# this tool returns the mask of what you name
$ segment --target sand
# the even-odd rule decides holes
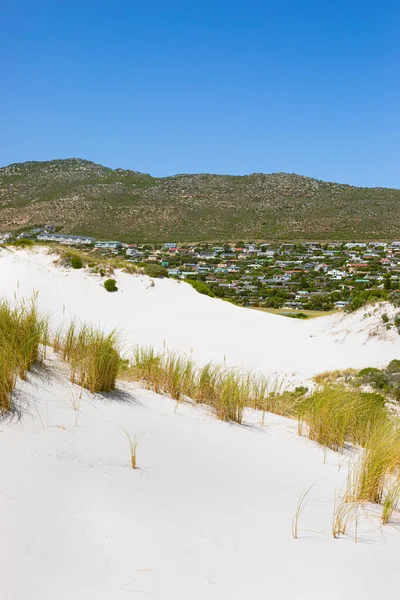
[[[358,543],[354,542],[355,522],[350,523],[346,537],[333,540],[331,526],[334,496],[344,489],[347,473],[347,459],[328,450],[325,459],[321,447],[297,435],[295,422],[268,414],[263,428],[258,414],[247,410],[244,427],[219,422],[204,408],[182,404],[130,385],[121,386],[118,393],[102,397],[83,392],[79,411],[72,410],[72,397],[78,398],[81,389],[71,385],[51,356],[44,372],[30,375],[28,383],[20,383],[16,398],[24,413],[19,421],[2,422],[0,438],[0,559],[2,566],[2,598],[17,600],[118,600],[147,597],[174,600],[304,599],[365,600],[393,596],[398,583],[398,556],[400,549],[400,535],[394,524],[381,528],[375,507],[364,507],[358,526]],[[121,426],[142,436],[137,451],[138,470],[130,469],[128,443]],[[299,539],[292,539],[292,520],[300,494],[314,483],[299,522]]]
[[[263,426],[258,412],[246,410],[243,426],[217,421],[208,408],[175,402],[134,385],[120,383],[115,393],[95,396],[70,383],[66,367],[50,352],[44,368],[32,370],[26,382],[19,382],[13,399],[18,411],[0,424],[0,530],[1,598],[10,600],[123,600],[130,598],[157,598],[163,600],[343,600],[365,600],[395,596],[399,578],[398,558],[400,550],[399,513],[392,524],[380,527],[380,508],[366,504],[360,511],[358,526],[353,518],[344,537],[335,540],[331,533],[334,498],[344,492],[350,455],[337,455],[298,435],[296,422],[267,413]],[[347,316],[339,315],[303,322],[241,308],[199,295],[188,285],[166,280],[151,283],[148,278],[116,273],[119,293],[107,294],[100,278],[83,272],[56,268],[45,253],[0,251],[0,292],[11,299],[29,297],[36,289],[40,306],[50,314],[53,327],[73,317],[109,328],[120,327],[127,348],[136,343],[149,343],[193,353],[199,361],[222,360],[271,373],[279,371],[301,382],[320,370],[381,364],[399,356],[399,334],[381,328],[382,307]],[[292,538],[292,520],[301,493],[312,485],[308,502],[299,519],[299,539]],[[132,435],[140,434],[137,456],[138,470],[131,469],[128,442],[122,426]]]

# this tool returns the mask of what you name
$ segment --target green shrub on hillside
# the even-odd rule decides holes
[[[144,273],[150,277],[159,278],[168,277],[168,273],[167,269],[157,264],[153,264],[147,263],[144,266]]]
[[[34,245],[34,241],[31,239],[26,238],[22,238],[20,239],[16,239],[13,243],[14,246],[18,246],[23,247],[32,246]]]
[[[387,371],[391,373],[400,373],[400,360],[398,359],[393,359],[389,364],[387,368]]]
[[[83,267],[83,263],[81,258],[77,256],[73,256],[70,261],[71,267],[75,269],[80,269]]]
[[[369,303],[372,303],[378,300],[383,300],[388,299],[388,291],[383,289],[373,289],[371,290],[365,290],[355,294],[352,299],[350,303],[346,306],[345,310],[348,312],[352,312],[356,310]]]
[[[385,371],[375,368],[365,368],[358,372],[358,377],[362,378],[363,382],[371,385],[375,389],[376,389],[388,392],[390,385],[390,380],[388,375]]]
[[[387,297],[387,300],[396,307],[400,307],[400,292],[394,291],[390,293],[389,293]]]
[[[205,283],[201,281],[187,279],[186,282],[190,284],[196,291],[200,293],[211,297],[215,297],[214,293],[213,293]]]
[[[104,288],[109,292],[114,292],[118,291],[118,288],[116,284],[116,280],[114,279],[107,279],[104,283]]]

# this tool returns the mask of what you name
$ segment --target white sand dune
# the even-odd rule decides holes
[[[83,321],[110,328],[120,328],[127,349],[136,344],[152,344],[161,349],[165,343],[171,349],[177,349],[190,353],[200,362],[227,360],[229,364],[256,369],[268,374],[277,373],[289,381],[300,382],[319,372],[347,367],[382,366],[400,355],[400,337],[395,330],[385,331],[381,318],[382,311],[394,311],[391,307],[369,307],[351,315],[339,314],[307,321],[296,320],[235,306],[226,302],[200,295],[187,284],[169,280],[156,280],[153,288],[149,278],[119,272],[115,275],[120,290],[112,295],[104,290],[101,278],[82,270],[62,269],[53,265],[54,257],[42,251],[2,250],[0,256],[0,294],[10,297],[30,297],[34,290],[38,292],[40,306],[49,312],[54,326],[75,317]]]
[[[340,600],[365,600],[395,596],[398,583],[398,558],[400,550],[399,522],[381,528],[378,507],[366,506],[361,510],[355,544],[356,522],[351,520],[345,538],[333,539],[331,531],[334,497],[345,490],[348,458],[329,451],[325,457],[319,446],[297,435],[296,422],[268,414],[263,427],[258,412],[246,411],[243,427],[217,421],[206,408],[179,403],[129,384],[120,384],[118,392],[102,396],[90,394],[69,382],[65,367],[50,353],[44,368],[30,373],[27,382],[19,382],[13,399],[20,412],[0,423],[0,562],[2,569],[0,598],[7,600],[123,600],[130,598],[158,598],[162,600]],[[45,252],[0,251],[0,293],[12,299],[29,298],[37,290],[41,307],[49,312],[54,326],[73,317],[109,328],[120,327],[127,347],[136,343],[150,343],[190,352],[200,361],[223,360],[271,373],[280,372],[300,382],[316,372],[333,368],[381,364],[399,356],[399,334],[381,328],[381,308],[303,322],[240,308],[199,295],[190,286],[163,279],[151,287],[149,278],[117,273],[119,292],[111,295],[102,288],[102,280],[85,272],[56,268]],[[300,518],[298,540],[292,539],[292,521],[300,494],[312,485],[309,500]],[[137,471],[130,468],[128,444],[122,425],[133,435],[140,434]],[[82,393],[79,411],[72,406]]]
[[[345,488],[347,460],[328,450],[325,461],[321,447],[297,435],[295,422],[268,414],[264,428],[260,426],[258,413],[246,412],[246,427],[216,421],[206,409],[182,404],[132,386],[125,386],[118,394],[105,397],[83,394],[79,412],[72,409],[72,397],[81,393],[60,372],[58,364],[51,356],[44,371],[29,375],[29,382],[19,384],[15,400],[23,409],[21,420],[1,423],[0,446],[0,527],[1,598],[13,600],[124,600],[128,598],[159,598],[163,600],[263,600],[270,597],[279,600],[365,600],[396,596],[400,534],[392,524],[381,529],[374,507],[365,507],[358,524],[358,543],[354,543],[355,523],[351,522],[345,538],[332,539],[331,524],[334,495]],[[314,483],[299,522],[299,539],[292,539],[291,524],[300,493]],[[142,433],[138,449],[138,470],[130,469],[127,441],[121,425],[131,433]]]

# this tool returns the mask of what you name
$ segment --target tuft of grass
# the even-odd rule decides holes
[[[349,368],[350,369],[332,371],[328,371],[318,374],[314,376],[314,381],[319,385],[327,385],[335,383],[339,380],[346,380],[357,375],[357,370]]]
[[[298,410],[299,432],[307,431],[308,437],[323,446],[335,450],[342,449],[347,441],[354,444],[364,446],[369,438],[371,430],[376,424],[386,420],[387,414],[383,399],[375,394],[363,393],[357,390],[349,389],[343,386],[326,386],[318,389],[312,394],[301,399],[298,404]]]
[[[227,370],[222,376],[217,390],[216,403],[216,410],[219,419],[226,421],[233,421],[241,424],[242,422],[245,405],[249,405],[250,392],[249,385],[247,378],[240,377],[240,375],[231,370]]]
[[[7,411],[11,409],[11,396],[18,376],[22,379],[26,379],[27,373],[35,362],[43,359],[48,338],[48,320],[40,315],[37,306],[36,297],[27,302],[22,302],[13,308],[8,301],[0,301],[0,409]]]
[[[110,391],[114,389],[119,372],[122,365],[122,360],[119,353],[119,343],[117,333],[113,331],[107,334],[101,331],[85,325],[78,329],[73,321],[65,333],[61,329],[56,334],[53,345],[55,350],[60,353],[63,359],[71,364],[71,379],[73,383],[77,383],[83,387],[88,389],[93,393]]]
[[[386,492],[383,502],[383,506],[381,518],[382,525],[387,524],[392,517],[393,511],[397,509],[400,498],[400,482],[397,478],[389,487]]]
[[[152,346],[145,347],[137,346],[134,349],[132,367],[131,365],[130,374],[131,378],[144,384],[147,388],[157,393],[161,393],[163,389],[162,355],[156,352]],[[129,377],[129,373],[127,373],[128,379]]]
[[[366,502],[381,503],[384,499],[385,491],[390,485],[393,476],[397,476],[400,466],[400,434],[398,418],[388,414],[386,419],[383,419],[372,427],[365,445],[364,451],[353,476],[353,493],[357,501]],[[387,494],[387,512],[395,504],[396,496],[395,489]]]
[[[189,397],[193,395],[194,385],[194,366],[192,361],[184,356],[181,356],[175,352],[167,352],[164,355],[162,361],[163,385],[163,391],[169,395],[174,399],[178,401],[184,396]]]
[[[336,539],[342,535],[346,534],[347,527],[350,520],[352,516],[354,507],[352,504],[347,503],[344,497],[341,498],[335,497],[334,504],[332,524],[332,536]]]
[[[315,483],[308,488],[308,489],[303,491],[299,498],[298,502],[294,516],[292,520],[292,537],[296,540],[298,537],[298,533],[299,529],[298,527],[299,519],[308,501],[308,496],[312,488],[314,487]]]
[[[130,433],[124,428],[126,427],[122,427],[128,440],[129,446],[130,463],[133,470],[137,468],[137,448],[139,440],[141,436],[137,434],[136,434],[132,437]]]

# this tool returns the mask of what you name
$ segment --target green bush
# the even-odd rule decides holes
[[[388,323],[389,319],[388,315],[386,314],[388,313],[384,313],[381,318],[382,318],[383,323]]]
[[[73,256],[70,261],[71,267],[75,269],[80,269],[83,267],[83,263],[81,258],[77,256]]]
[[[308,392],[308,388],[304,386],[297,386],[295,389],[295,393],[299,394],[300,395],[304,395]]]
[[[202,294],[212,297],[214,297],[214,294],[204,282],[196,280],[192,280],[188,279],[185,281],[190,284],[196,291]]]
[[[356,310],[369,303],[372,303],[379,300],[384,300],[392,295],[390,293],[388,297],[388,291],[383,289],[373,289],[361,291],[357,293],[352,297],[351,302],[344,308],[348,312],[352,312]]]
[[[157,264],[155,264],[145,263],[144,268],[144,273],[150,277],[159,278],[168,277],[168,273],[167,269]]]
[[[390,384],[389,375],[383,371],[376,368],[366,368],[359,371],[358,376],[362,378],[365,383],[369,383],[374,388],[379,390],[388,391]]]
[[[107,279],[104,283],[104,288],[109,292],[114,292],[118,291],[118,288],[116,284],[116,280],[114,279]]]
[[[394,291],[394,292],[389,293],[387,297],[388,301],[396,307],[400,307],[400,292],[398,292]]]
[[[387,368],[387,371],[390,373],[400,373],[400,360],[398,359],[393,359],[389,364]]]
[[[25,246],[25,247],[34,245],[34,241],[31,239],[26,238],[22,238],[20,239],[16,239],[13,243],[14,246]]]

